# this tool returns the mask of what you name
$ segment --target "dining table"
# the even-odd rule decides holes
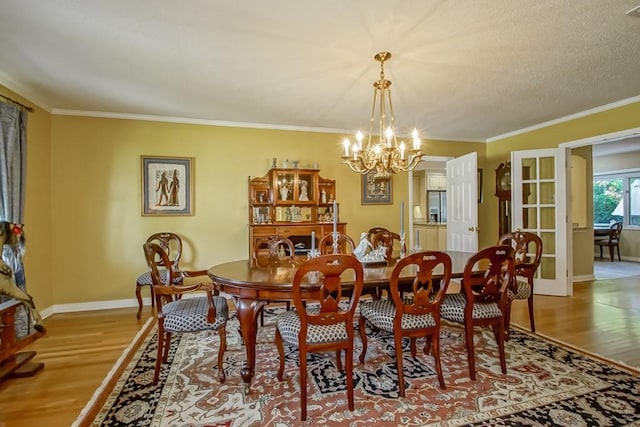
[[[249,394],[256,363],[256,340],[258,328],[257,318],[263,306],[270,301],[293,301],[293,277],[297,268],[307,258],[300,258],[290,264],[280,265],[273,264],[265,267],[257,266],[249,259],[221,263],[208,269],[208,275],[221,291],[233,297],[246,351],[246,362],[241,371],[245,394]],[[388,287],[391,275],[397,259],[387,263],[363,264],[364,276],[364,291]],[[470,252],[446,251],[452,261],[452,278],[462,278],[467,261],[474,253]],[[310,298],[318,288],[318,283],[303,282],[301,285],[302,297]],[[412,282],[415,277],[415,268],[405,268],[400,277],[400,284]],[[342,285],[347,289],[353,285],[354,279],[352,272],[347,271],[342,278]],[[435,270],[433,276],[436,280],[443,272]]]

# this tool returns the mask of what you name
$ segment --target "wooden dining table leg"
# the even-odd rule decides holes
[[[266,305],[266,301],[261,301],[248,298],[239,298],[236,302],[237,315],[240,323],[240,327],[246,350],[246,364],[241,370],[241,374],[244,384],[244,392],[246,396],[250,392],[251,381],[255,371],[256,340],[257,334],[257,317],[263,306]]]

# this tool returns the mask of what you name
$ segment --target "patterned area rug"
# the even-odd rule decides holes
[[[191,334],[173,340],[169,364],[164,366],[158,386],[152,385],[157,339],[156,328],[152,330],[123,373],[94,419],[81,415],[75,425],[114,426],[272,426],[281,427],[305,425],[348,426],[454,426],[467,425],[490,426],[607,426],[640,425],[640,375],[636,372],[626,370],[515,329],[507,346],[507,375],[501,373],[496,345],[490,330],[476,332],[477,381],[469,380],[463,329],[448,324],[442,329],[441,350],[446,389],[439,388],[432,357],[422,354],[420,341],[417,360],[410,357],[408,339],[404,358],[406,398],[399,398],[392,337],[384,333],[367,331],[371,338],[365,364],[360,366],[357,359],[362,343],[357,339],[354,365],[355,387],[355,412],[348,412],[344,374],[335,368],[335,354],[309,355],[308,420],[300,422],[300,404],[298,354],[294,348],[287,349],[285,380],[280,382],[276,379],[278,356],[274,341],[273,314],[277,307],[267,309],[265,326],[260,328],[257,347],[257,368],[250,396],[244,396],[240,372],[246,356],[239,336],[237,319],[231,319],[227,327],[228,349],[225,358],[227,381],[220,385],[215,370],[218,339],[216,334]]]

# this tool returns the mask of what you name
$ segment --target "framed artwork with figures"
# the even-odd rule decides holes
[[[182,157],[167,157],[141,156],[142,176],[142,216],[151,216],[194,215],[193,169],[194,158]]]
[[[376,174],[374,173],[362,174],[362,189],[361,191],[362,195],[361,204],[365,205],[369,205],[392,204],[392,176],[388,179],[376,179]]]

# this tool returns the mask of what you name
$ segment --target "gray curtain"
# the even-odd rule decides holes
[[[26,131],[27,113],[18,107],[0,102],[0,220],[23,225],[26,167]],[[26,279],[22,259],[22,251],[16,247],[4,246],[2,253],[3,260],[13,269],[17,286],[26,292]],[[29,330],[29,315],[22,306],[17,312],[16,321],[16,335],[20,338],[28,334]]]

